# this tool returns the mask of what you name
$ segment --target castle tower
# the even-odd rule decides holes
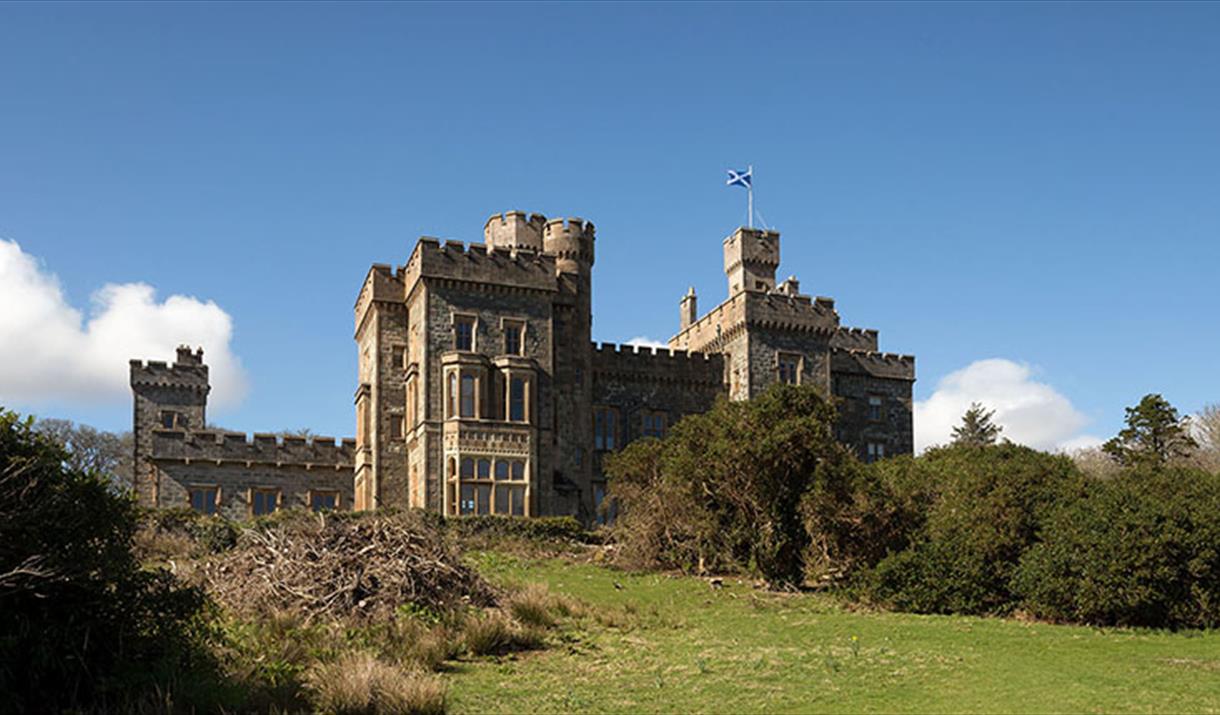
[[[780,262],[779,243],[779,232],[742,227],[737,229],[733,235],[724,240],[724,268],[728,279],[730,296],[746,291],[770,292],[775,290],[775,272]]]
[[[170,366],[161,361],[130,360],[130,383],[134,396],[133,433],[133,487],[141,503],[147,506],[157,506],[159,497],[155,472],[151,464],[152,446],[151,433],[155,430],[201,430],[205,428],[207,397],[210,390],[208,368],[203,362],[203,349],[192,352],[189,346],[178,346],[175,362]]]
[[[526,249],[539,252],[543,250],[543,229],[547,222],[545,216],[538,214],[527,215],[521,211],[512,211],[501,214],[494,214],[487,221],[484,228],[485,243],[488,249],[497,248]]]
[[[555,256],[556,271],[560,278],[562,297],[555,304],[555,409],[559,462],[555,465],[551,488],[551,513],[570,513],[586,521],[591,517],[594,507],[592,484],[592,455],[586,447],[592,444],[592,428],[589,417],[592,410],[591,275],[594,258],[595,229],[593,224],[577,218],[547,220],[543,232],[544,253]]]

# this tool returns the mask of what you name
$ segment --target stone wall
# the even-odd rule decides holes
[[[191,487],[214,487],[218,489],[218,512],[229,518],[246,519],[252,516],[251,491],[265,489],[277,492],[280,508],[308,508],[310,491],[335,492],[338,496],[337,509],[351,509],[353,501],[353,458],[356,441],[348,439],[337,444],[333,438],[319,437],[311,439],[288,437],[280,439],[271,434],[257,434],[250,438],[243,434],[206,431],[154,430],[150,433],[153,454],[151,462],[157,477],[157,497],[152,507],[191,507],[189,492]]]
[[[877,352],[836,349],[831,353],[832,369],[832,392],[839,400],[839,421],[837,427],[840,440],[854,447],[862,460],[867,458],[867,444],[871,442],[885,445],[885,457],[912,453],[914,444],[913,423],[913,385],[915,377],[914,357]],[[882,398],[881,420],[870,419],[868,401],[871,396]]]

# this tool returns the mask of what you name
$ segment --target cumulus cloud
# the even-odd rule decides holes
[[[643,336],[637,336],[625,342],[624,344],[640,347],[661,348],[668,348],[668,344],[666,341],[662,341]]]
[[[988,359],[975,362],[941,379],[934,393],[926,400],[917,402],[915,408],[916,450],[921,451],[930,446],[950,442],[953,427],[959,424],[963,414],[975,401],[995,411],[994,421],[1003,426],[1002,437],[1039,449],[1069,451],[1098,445],[1102,440],[1080,432],[1089,421],[1066,397],[1047,384],[1034,380],[1031,366],[1004,359]]]
[[[32,405],[51,403],[94,404],[129,400],[128,360],[134,358],[173,361],[177,344],[203,346],[213,385],[209,403],[221,408],[238,403],[246,390],[241,364],[231,350],[232,318],[215,303],[175,294],[159,302],[152,286],[143,283],[107,284],[93,294],[88,316],[68,303],[57,278],[15,242],[0,240],[0,355],[0,403]]]

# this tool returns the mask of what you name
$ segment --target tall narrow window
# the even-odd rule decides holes
[[[461,486],[460,514],[471,514],[475,512],[475,507],[474,484],[464,483]]]
[[[882,421],[882,412],[883,398],[879,396],[873,395],[868,397],[868,403],[867,416],[870,421]]]
[[[517,321],[504,321],[505,353],[509,355],[523,355],[523,342],[524,324]]]
[[[524,462],[518,461],[513,461],[511,467],[511,478],[515,481],[520,481],[525,479],[525,466]]]
[[[509,476],[509,463],[502,460],[497,460],[495,464],[495,480],[497,481],[508,480]]]
[[[478,460],[478,468],[477,477],[482,480],[491,479],[491,461],[487,459],[482,459]]]
[[[391,367],[394,369],[401,369],[405,367],[405,348],[402,346],[392,346]]]
[[[510,380],[509,397],[509,421],[525,422],[526,418],[525,399],[526,387],[526,379],[518,377],[512,377]]]
[[[800,357],[793,355],[786,355],[782,354],[778,356],[778,378],[779,382],[789,384],[798,384],[800,371]]]
[[[475,321],[474,318],[466,316],[456,316],[454,319],[454,346],[456,350],[467,351],[473,350]]]
[[[399,440],[403,439],[405,433],[403,416],[395,414],[390,416],[390,440]]]
[[[474,376],[464,374],[461,378],[461,417],[475,417],[475,391],[476,382]]]
[[[447,416],[452,417],[458,416],[456,408],[458,391],[458,377],[456,372],[450,372],[448,380],[448,403]]]
[[[594,410],[594,424],[595,450],[614,450],[619,447],[618,434],[618,409],[607,407],[599,407]]]
[[[407,392],[407,424],[409,428],[414,426],[418,422],[417,417],[417,386],[414,378],[412,378],[408,385]]]
[[[884,459],[885,455],[885,446],[881,443],[873,443],[871,442],[867,444],[866,461],[870,463]]]
[[[511,515],[516,516],[523,516],[525,512],[525,487],[512,487],[510,493],[510,503]]]

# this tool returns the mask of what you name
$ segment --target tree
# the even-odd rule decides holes
[[[33,421],[0,409],[0,692],[4,693],[6,712],[129,710],[123,705],[148,694],[165,694],[168,681],[207,659],[199,649],[206,635],[199,618],[205,606],[205,595],[197,588],[181,586],[168,571],[143,568],[133,549],[139,509],[132,498],[117,494],[102,472],[71,467],[72,457],[58,442],[33,428]]]
[[[992,421],[996,410],[988,410],[981,404],[976,402],[972,404],[963,416],[961,425],[953,429],[953,444],[971,446],[987,446],[995,444],[1003,428]]]
[[[112,478],[118,485],[127,486],[131,484],[133,446],[131,432],[118,434],[97,429],[88,425],[77,425],[68,419],[43,418],[34,423],[34,430],[50,439],[66,451],[65,464],[71,469],[105,475]]]
[[[1203,407],[1200,411],[1192,420],[1195,435],[1200,443],[1200,448],[1197,454],[1197,466],[1212,472],[1220,472],[1220,403],[1213,403]]]
[[[1172,461],[1190,456],[1199,445],[1191,435],[1189,418],[1180,417],[1176,409],[1159,394],[1149,394],[1144,397],[1137,406],[1126,409],[1126,427],[1114,438],[1106,442],[1102,447],[1103,451],[1124,467],[1144,466],[1156,469],[1164,466]]]

